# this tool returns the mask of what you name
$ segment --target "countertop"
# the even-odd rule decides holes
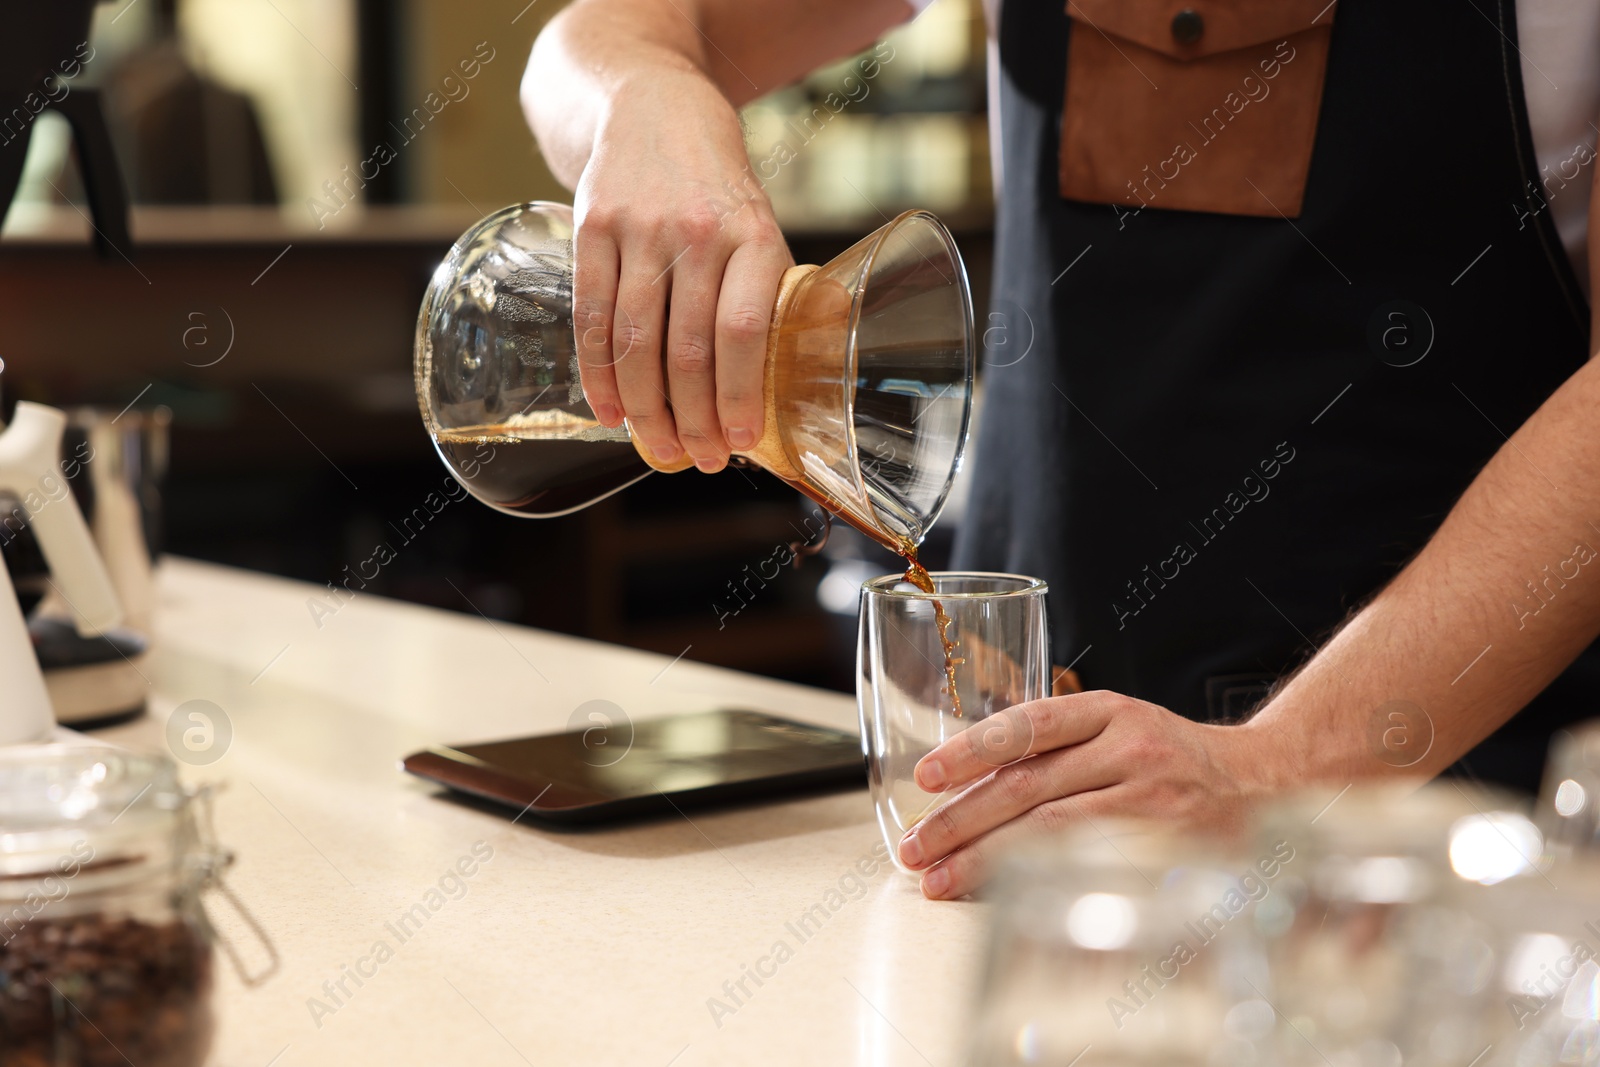
[[[925,902],[911,878],[872,858],[880,838],[866,789],[581,832],[556,832],[443,798],[437,788],[399,772],[398,759],[422,746],[563,729],[587,700],[611,700],[633,719],[738,704],[856,730],[852,698],[703,665],[359,594],[340,605],[321,587],[170,557],[159,569],[156,644],[140,667],[152,686],[147,716],[96,735],[138,749],[169,751],[168,722],[187,701],[208,701],[219,709],[214,762],[200,766],[176,736],[186,781],[226,783],[216,803],[217,835],[239,855],[228,883],[276,943],[282,966],[265,984],[248,989],[219,954],[219,1031],[212,1063],[234,1067],[370,1064],[629,1064],[652,1067],[728,1064],[957,1064],[987,918],[982,904]],[[227,903],[212,896],[207,909],[254,967],[265,959]]]

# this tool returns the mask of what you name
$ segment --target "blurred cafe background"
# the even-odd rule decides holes
[[[463,499],[434,510],[423,505],[447,480],[418,415],[411,374],[414,321],[427,278],[455,238],[482,215],[524,199],[571,200],[543,165],[518,108],[518,87],[533,36],[560,7],[558,0],[121,0],[98,4],[64,98],[98,99],[129,205],[126,235],[91,211],[98,189],[58,108],[0,117],[0,138],[31,137],[17,195],[0,236],[0,353],[5,411],[18,399],[168,423],[171,441],[146,462],[160,478],[160,528],[147,531],[164,551],[585,636],[833,688],[850,689],[857,587],[863,577],[893,569],[895,561],[847,529],[835,529],[824,553],[796,568],[775,565],[789,541],[817,541],[822,526],[809,501],[762,472],[656,476],[584,512],[555,521],[521,521]],[[975,0],[947,0],[890,36],[870,79],[848,59],[745,110],[750,150],[799,262],[822,263],[906,207],[930,208],[953,228],[970,271],[987,361],[1027,342],[987,310],[992,208],[982,17]],[[947,513],[923,558],[938,567],[960,516],[959,501]],[[378,568],[370,562],[384,544],[394,558]]]

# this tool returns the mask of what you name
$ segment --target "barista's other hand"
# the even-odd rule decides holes
[[[1251,725],[1199,724],[1155,705],[1111,692],[1097,691],[1031,701],[981,721],[937,747],[915,766],[917,784],[926,791],[957,793],[924,818],[901,840],[900,857],[909,867],[923,872],[921,888],[929,899],[951,899],[971,892],[983,884],[995,852],[1017,838],[1062,827],[1077,821],[1128,816],[1223,830],[1237,825],[1270,790],[1278,755],[1264,731]]]
[[[766,334],[781,274],[793,263],[760,182],[752,172],[731,104],[703,77],[686,73],[620,87],[612,100],[592,154],[576,189],[574,320],[583,388],[599,420],[611,427],[625,418],[642,443],[665,465],[687,454],[702,471],[721,470],[733,449],[749,448],[762,433]]]

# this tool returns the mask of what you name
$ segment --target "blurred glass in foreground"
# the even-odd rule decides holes
[[[1287,867],[1276,854],[1254,859],[1245,848],[1176,835],[1151,826],[1120,824],[1081,826],[1011,855],[997,878],[992,933],[968,1063],[975,1067],[1043,1063],[1089,1067],[1141,1063],[1172,1065],[1263,1062],[1261,1042],[1273,1034],[1273,1011],[1261,994],[1269,981],[1255,907],[1270,898]],[[1262,910],[1267,917],[1282,911],[1276,903]]]
[[[1418,788],[1414,783],[1329,789],[1278,803],[1239,835],[1224,840],[1139,824],[1098,820],[1023,847],[1003,860],[995,883],[991,940],[966,1062],[974,1067],[1002,1064],[1177,1064],[1345,1067],[1523,1067],[1600,1064],[1600,861],[1580,850],[1552,859],[1541,830],[1514,798],[1449,780]]]
[[[1565,859],[1578,852],[1594,851],[1600,840],[1600,722],[1590,722],[1557,733],[1552,740],[1537,811],[1537,820],[1551,859]]]

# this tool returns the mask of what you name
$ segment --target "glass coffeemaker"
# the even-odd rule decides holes
[[[963,264],[947,229],[932,214],[911,210],[888,223],[824,266],[794,266],[783,276],[768,338],[764,435],[739,457],[764,467],[880,543],[901,552],[920,544],[945,503],[964,452],[971,412],[975,349],[971,297]],[[418,318],[414,369],[421,413],[443,461],[476,498],[506,513],[534,517],[563,516],[620,490],[656,470],[682,470],[690,461],[658,467],[623,426],[608,429],[597,420],[582,391],[572,317],[573,216],[566,205],[538,201],[506,208],[479,222],[454,245],[432,277]]]

